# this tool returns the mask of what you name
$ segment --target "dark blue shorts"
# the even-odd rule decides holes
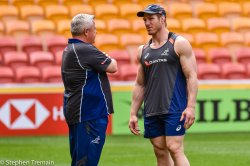
[[[71,165],[72,166],[97,166],[99,161],[106,136],[106,132],[108,121],[108,117],[87,121],[72,125],[69,125],[69,130],[70,152],[72,160]]]
[[[154,138],[160,136],[177,136],[184,135],[185,133],[185,128],[183,127],[184,125],[185,119],[182,121],[180,121],[181,113],[170,113],[168,114],[160,115],[149,117],[145,117],[144,120],[144,137],[147,138]]]

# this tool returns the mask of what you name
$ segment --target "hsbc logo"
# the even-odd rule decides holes
[[[12,129],[36,129],[40,127],[43,123],[50,115],[50,113],[38,100],[34,99],[10,99],[5,102],[0,109],[0,123],[3,123],[7,128]]]

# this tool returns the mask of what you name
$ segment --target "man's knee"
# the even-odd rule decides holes
[[[183,153],[183,143],[184,142],[175,140],[171,140],[169,141],[168,141],[166,145],[168,150],[171,154],[173,156],[178,155]]]

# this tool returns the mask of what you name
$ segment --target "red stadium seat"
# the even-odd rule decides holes
[[[63,51],[58,51],[57,53],[56,51],[55,58],[56,65],[61,65],[62,63],[62,57]]]
[[[3,54],[4,63],[6,66],[10,66],[10,67],[14,68],[22,66],[25,66],[29,64],[28,57],[26,53],[24,52],[19,52],[13,51],[11,52],[7,52]]]
[[[55,55],[55,53],[59,51],[64,50],[67,44],[67,39],[63,36],[47,36],[45,39],[46,47],[47,45],[47,50],[51,52]]]
[[[31,66],[21,66],[23,67],[19,67],[15,69],[16,77],[16,81],[20,83],[39,83],[41,80],[41,75],[40,71],[37,67]]]
[[[46,66],[42,68],[41,69],[42,77],[42,81],[45,82],[51,82],[49,83],[53,82],[55,83],[56,82],[62,82],[61,75],[61,66]]]
[[[215,64],[201,63],[203,64],[199,64],[198,67],[198,78],[203,80],[204,78],[204,80],[213,79],[221,79],[221,71],[219,65]]]
[[[242,48],[237,51],[236,54],[237,61],[242,64],[250,64],[250,47],[245,47],[247,48]]]
[[[120,74],[121,80],[126,81],[134,81],[136,80],[137,70],[138,66],[134,64],[129,64],[131,65],[123,65],[119,67],[120,71]]]
[[[54,58],[52,54],[53,53],[48,52],[38,51],[37,52],[33,52],[29,55],[30,63],[31,65],[36,66],[40,68],[45,66],[49,66],[54,64]]]
[[[198,64],[202,63],[206,63],[207,59],[206,61],[206,54],[204,50],[202,49],[195,48],[197,49],[193,49],[196,59],[196,61]]]
[[[6,67],[0,66],[0,81],[1,85],[3,83],[11,83],[15,82],[15,78],[14,73],[11,67]]]
[[[247,77],[249,80],[250,76],[250,64],[247,64],[246,67]]]
[[[43,49],[43,47],[42,42],[40,37],[36,36],[29,36],[22,38],[20,41],[21,49],[28,54],[30,54],[32,52],[38,51],[42,51]]]
[[[232,62],[232,58],[230,54],[230,51],[228,49],[224,48],[214,48],[210,49],[208,54],[212,63],[216,63],[216,64],[220,65],[224,63]]]
[[[3,54],[6,52],[13,51],[17,51],[17,46],[16,41],[13,37],[7,36],[0,36],[0,53]]]
[[[108,55],[116,60],[118,64],[118,66],[126,64],[130,64],[130,58],[129,53],[125,50],[114,50],[109,52],[108,51]]]
[[[223,78],[228,79],[246,79],[247,77],[247,72],[243,64],[227,63],[222,65],[222,74]]]

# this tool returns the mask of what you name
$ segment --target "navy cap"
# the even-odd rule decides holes
[[[139,11],[137,14],[138,17],[144,17],[144,15],[145,13],[150,14],[160,14],[166,16],[166,12],[164,8],[158,5],[152,4],[150,5],[148,5],[143,11]]]

